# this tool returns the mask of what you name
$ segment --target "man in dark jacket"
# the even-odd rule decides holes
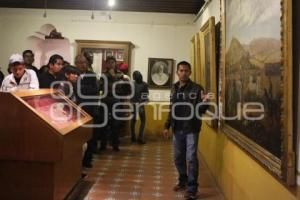
[[[62,56],[55,54],[50,57],[48,65],[49,66],[49,70],[46,72],[38,75],[39,80],[40,88],[51,88],[51,85],[56,81],[58,81],[58,76],[60,73],[63,66],[64,61]]]
[[[95,119],[98,117],[96,111],[98,99],[95,97],[99,96],[99,89],[97,85],[97,81],[95,73],[89,71],[86,58],[82,55],[78,55],[75,59],[75,64],[78,69],[79,69],[80,73],[80,77],[78,78],[77,85],[77,90],[78,96],[77,101],[78,105],[82,107],[83,111],[84,110],[93,117],[95,124]],[[97,143],[96,130],[97,130],[94,126],[93,131],[93,135],[91,139],[87,142],[88,146],[83,159],[83,166],[89,168],[93,167],[92,166],[92,154],[95,150],[97,147]],[[81,105],[83,104],[94,104],[92,105]]]
[[[179,81],[173,85],[171,92],[170,107],[170,111],[167,122],[165,124],[165,129],[163,133],[165,137],[169,137],[169,128],[172,127],[174,134],[173,138],[174,148],[174,161],[179,174],[179,183],[172,189],[175,191],[185,190],[187,186],[187,191],[185,196],[188,200],[196,198],[198,183],[198,163],[197,152],[199,133],[201,126],[200,116],[206,112],[208,106],[203,103],[208,101],[209,97],[208,95],[203,95],[203,88],[199,85],[190,80],[191,70],[191,66],[187,61],[178,62],[176,73],[179,79]]]
[[[124,113],[116,112],[117,109],[123,109],[123,105],[117,105],[114,110],[114,105],[123,101],[115,95],[122,96],[122,97],[130,94],[130,86],[129,89],[125,83],[121,84],[117,84],[115,88],[112,86],[116,83],[120,81],[128,81],[129,77],[125,75],[117,69],[115,57],[110,56],[106,58],[107,67],[102,74],[102,77],[100,81],[100,90],[107,96],[101,100],[104,105],[108,108],[108,116],[103,116],[108,118],[108,122],[104,130],[105,130],[101,135],[101,150],[105,150],[107,143],[107,133],[110,133],[111,137],[112,146],[114,151],[117,152],[119,151],[119,137],[121,128],[125,121],[117,118],[123,118]],[[104,87],[105,83],[103,76],[107,82],[107,87]]]

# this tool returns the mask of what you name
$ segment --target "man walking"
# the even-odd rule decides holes
[[[208,101],[210,95],[203,95],[203,88],[199,85],[190,80],[191,70],[191,66],[187,61],[183,61],[177,64],[177,69],[176,73],[179,79],[179,81],[173,85],[170,97],[170,110],[168,118],[165,124],[165,129],[163,133],[165,137],[169,137],[170,133],[168,128],[172,127],[174,134],[173,140],[174,150],[174,159],[177,170],[179,174],[179,183],[172,189],[175,191],[182,191],[186,190],[185,199],[190,200],[197,199],[198,175],[198,164],[197,151],[199,134],[201,126],[200,116],[207,111],[208,106],[203,103]]]

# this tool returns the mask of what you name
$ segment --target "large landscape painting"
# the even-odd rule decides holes
[[[232,133],[231,137],[237,140],[246,150],[252,154],[265,165],[268,165],[268,160],[273,160],[276,165],[280,166],[284,156],[284,136],[286,129],[282,117],[290,117],[290,113],[286,113],[287,98],[293,98],[285,95],[288,88],[283,77],[286,76],[290,66],[284,66],[284,59],[290,59],[283,55],[284,40],[281,35],[282,31],[284,38],[286,29],[282,30],[282,22],[281,17],[282,13],[281,0],[225,0],[222,5],[225,7],[224,14],[225,23],[223,36],[225,39],[225,57],[224,61],[225,67],[223,78],[225,93],[223,97],[225,105],[223,110],[226,117],[232,117],[237,116],[239,112],[243,114],[243,106],[247,103],[251,102],[260,103],[264,108],[264,117],[259,120],[250,120],[241,114],[241,119],[231,120],[225,120],[225,124]],[[261,113],[251,113],[251,117],[261,116]],[[277,168],[269,164],[270,170],[277,171],[270,168]],[[281,172],[278,172],[277,176],[281,176]],[[251,108],[259,108],[255,106]]]
[[[280,120],[281,112],[280,114],[282,91],[280,86],[281,80],[281,45],[280,32],[281,28],[280,13],[280,0],[249,1],[243,0],[226,0],[226,58],[226,101],[225,112],[226,116],[237,116],[238,103],[244,104],[250,102],[258,102],[263,104],[265,109],[265,116],[262,120],[256,121],[249,121],[245,119],[232,121],[228,121],[228,124],[259,144],[276,156],[281,157],[281,147]]]

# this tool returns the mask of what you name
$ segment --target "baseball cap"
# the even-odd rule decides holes
[[[9,59],[9,64],[11,64],[20,63],[20,64],[24,63],[23,56],[19,54],[12,54],[10,58]]]

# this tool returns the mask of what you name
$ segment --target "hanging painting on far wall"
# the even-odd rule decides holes
[[[231,139],[252,156],[271,173],[284,181],[289,185],[295,184],[295,158],[293,146],[292,89],[292,43],[291,0],[222,0],[222,100],[223,114],[226,118],[222,122],[222,129],[228,136]]]
[[[150,88],[159,89],[170,89],[172,85],[173,81],[173,73],[174,61],[173,59],[159,58],[149,58],[148,65],[148,84]]]
[[[215,24],[215,18],[211,17],[200,29],[200,59],[201,57],[200,68],[201,76],[200,81],[201,84],[204,88],[206,94],[210,92],[216,95],[216,98],[210,103],[214,103],[215,106],[210,106],[208,110],[205,115],[207,124],[213,128],[218,128],[218,121],[217,86],[217,80],[216,57],[216,53]]]

